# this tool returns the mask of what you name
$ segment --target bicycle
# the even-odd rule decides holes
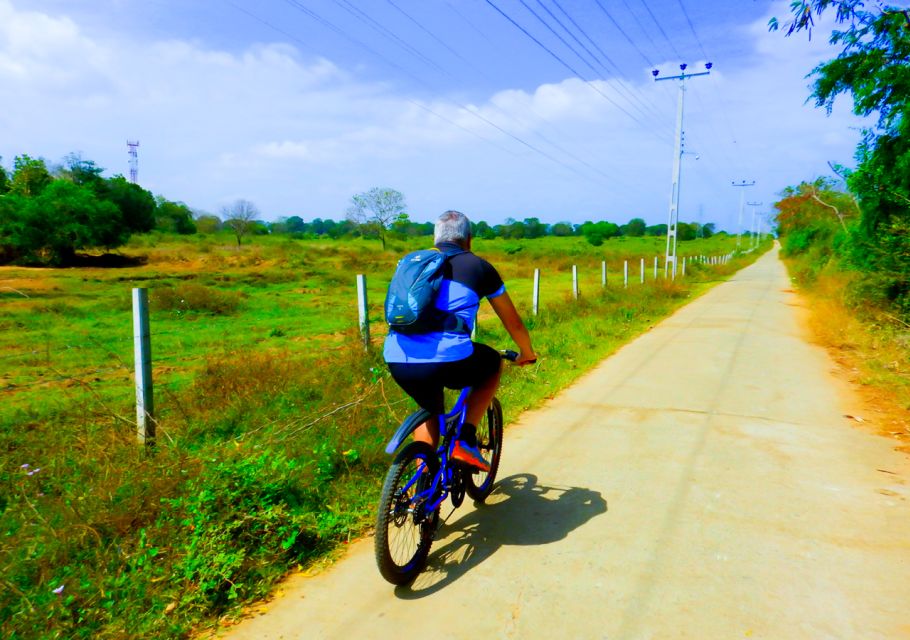
[[[462,389],[451,411],[437,416],[440,422],[440,443],[437,449],[424,442],[410,442],[397,454],[386,476],[380,499],[374,543],[376,560],[381,575],[391,584],[402,585],[411,582],[424,568],[439,521],[441,504],[449,497],[454,508],[459,508],[466,494],[478,502],[483,502],[491,493],[501,457],[503,433],[502,409],[498,399],[494,398],[477,428],[478,447],[490,463],[489,473],[470,468],[451,458],[455,441],[465,420],[469,388]],[[415,429],[435,416],[422,408],[406,418],[387,445],[386,453],[393,454]],[[515,351],[503,351],[501,357],[514,362],[518,355]]]

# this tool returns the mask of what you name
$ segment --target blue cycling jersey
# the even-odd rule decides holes
[[[469,329],[473,331],[480,302],[484,298],[494,298],[505,293],[505,287],[497,271],[485,260],[468,251],[451,257],[446,263],[443,280],[436,301],[436,308],[456,314],[464,320]],[[384,344],[384,360],[390,363],[426,363],[459,361],[473,354],[473,347],[469,333],[459,333],[443,331],[412,335],[400,334],[391,330]],[[442,250],[456,250],[458,246],[451,243],[441,243],[437,246]]]

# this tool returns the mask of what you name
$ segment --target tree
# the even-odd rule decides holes
[[[10,183],[9,176],[6,170],[2,164],[2,156],[0,156],[0,196],[8,192],[10,187]]]
[[[855,171],[836,171],[845,177],[849,189],[859,202],[861,222],[850,236],[851,258],[857,266],[880,274],[891,299],[910,315],[910,167],[910,10],[890,7],[882,1],[874,4],[855,0],[797,0],[791,3],[792,19],[784,25],[787,37],[803,30],[811,34],[816,18],[833,9],[838,28],[831,33],[829,43],[842,46],[837,58],[818,65],[811,74],[814,78],[811,96],[830,113],[836,97],[846,93],[852,97],[854,114],[878,117],[875,126],[866,129],[856,154],[857,165]],[[781,28],[780,22],[774,17],[769,24],[772,31]]]
[[[195,220],[195,225],[198,233],[212,234],[222,229],[222,221],[218,216],[204,212],[198,211],[194,212]]]
[[[27,155],[21,155],[14,158],[14,169],[9,191],[15,194],[30,197],[39,195],[43,189],[51,183],[52,178],[43,159],[34,159]]]
[[[698,223],[691,223],[679,222],[677,225],[677,239],[680,241],[684,241],[695,240],[698,226]]]
[[[604,240],[621,235],[619,226],[611,222],[603,221],[595,223],[589,221],[584,223],[580,227],[580,232],[592,246],[599,246],[603,244]]]
[[[716,232],[716,223],[707,223],[701,226],[701,236],[706,239],[712,237]]]
[[[622,233],[623,235],[633,237],[640,237],[645,235],[647,226],[646,222],[640,218],[633,218],[625,225],[621,226]]]
[[[556,223],[550,227],[550,234],[554,236],[562,237],[574,235],[574,230],[571,223],[565,222]]]
[[[60,178],[68,180],[78,185],[82,185],[96,187],[103,179],[101,175],[105,169],[97,166],[93,161],[83,159],[80,153],[72,153],[65,156],[63,166],[59,172]]]
[[[306,224],[300,216],[289,216],[285,222],[287,233],[302,233],[306,232]]]
[[[259,215],[259,211],[253,203],[244,199],[239,199],[230,205],[223,207],[222,212],[224,216],[224,226],[232,230],[236,238],[239,248],[242,244],[242,240],[243,236],[251,232],[256,220]]]
[[[183,235],[195,234],[197,231],[197,227],[193,220],[193,215],[192,211],[188,206],[181,202],[174,202],[159,196],[156,201],[155,220],[155,227],[160,230]]]
[[[389,188],[382,188],[376,187],[367,192],[353,196],[351,205],[347,211],[347,219],[367,228],[368,231],[377,234],[381,240],[383,251],[386,247],[385,240],[387,231],[393,222],[407,212],[404,197],[399,191]]]
[[[30,198],[15,194],[2,197],[4,211],[0,217],[0,243],[7,247],[3,253],[28,260],[39,259],[54,265],[65,265],[71,262],[76,250],[96,246],[108,248],[121,245],[129,238],[130,232],[123,223],[122,213],[113,203],[98,198],[91,189],[63,180],[56,180],[43,189],[39,195]]]
[[[471,222],[472,228],[472,236],[477,238],[488,239],[495,239],[496,234],[492,227],[485,221]]]
[[[547,225],[541,223],[539,219],[535,217],[531,218],[526,218],[523,220],[523,224],[525,231],[525,238],[535,238],[544,237],[547,233]]]
[[[101,181],[96,185],[95,190],[99,197],[112,203],[120,209],[123,215],[123,223],[128,230],[141,233],[151,231],[155,226],[155,215],[156,203],[153,194],[136,184],[130,183],[121,174],[112,178]]]
[[[408,236],[415,236],[420,235],[421,230],[421,226],[410,219],[407,213],[402,213],[394,220],[390,226],[390,230],[401,237]]]

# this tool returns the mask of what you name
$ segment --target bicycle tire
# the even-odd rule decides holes
[[[503,422],[502,409],[498,399],[494,398],[486,411],[485,418],[477,428],[478,447],[490,463],[490,472],[466,473],[466,490],[468,495],[477,502],[484,502],[492,491],[501,457],[503,438]]]
[[[412,442],[398,453],[388,471],[381,494],[378,511],[374,548],[377,565],[382,576],[389,582],[396,585],[408,584],[423,570],[435,533],[439,512],[438,508],[431,514],[421,513],[419,504],[414,503],[413,496],[431,482],[437,472],[439,465],[435,450],[428,444],[421,442]],[[404,489],[418,471],[421,464],[425,464],[428,471],[411,487]]]

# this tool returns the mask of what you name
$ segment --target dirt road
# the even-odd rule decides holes
[[[409,588],[392,589],[375,569],[371,538],[354,544],[343,560],[315,578],[292,577],[266,611],[222,633],[233,640],[279,638],[651,638],[910,639],[910,465],[889,440],[855,428],[843,415],[857,412],[856,397],[830,374],[833,365],[822,350],[809,344],[797,317],[799,303],[774,252],[688,306],[615,355],[541,410],[527,414],[507,431],[499,487],[488,505],[476,510],[466,503],[440,528],[427,571]]]

